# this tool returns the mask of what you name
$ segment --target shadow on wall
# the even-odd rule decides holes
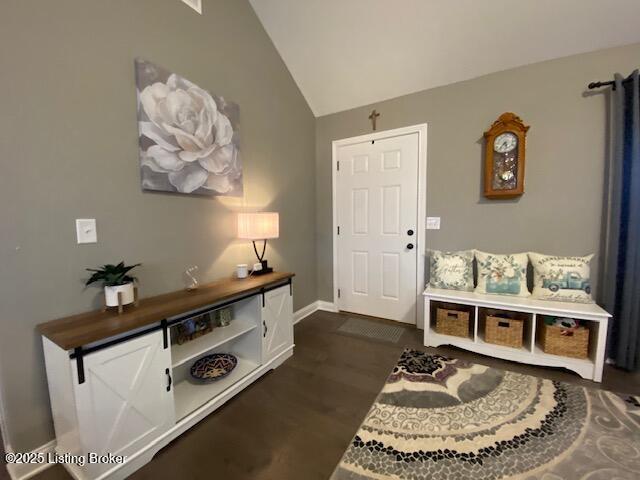
[[[0,465],[0,480],[10,480],[10,476],[8,472],[4,458],[4,455],[7,449],[5,442],[6,435],[5,433],[4,416],[3,397],[1,389],[0,392],[0,458],[1,456]],[[0,386],[4,384],[0,381]]]
[[[597,256],[599,279],[605,278],[606,272],[606,260],[608,256],[608,242],[609,210],[608,210],[611,182],[610,175],[612,158],[614,158],[613,152],[612,135],[611,127],[612,111],[611,90],[607,87],[606,89],[586,90],[581,94],[584,99],[598,95],[604,95],[605,105],[605,149],[603,153],[605,160],[604,165],[603,178],[602,201],[600,236],[600,251]],[[605,355],[608,357],[611,353],[613,335],[612,330],[614,326],[614,322],[609,322],[607,335],[608,341]],[[604,295],[605,281],[598,281],[595,297],[596,302],[601,303]]]
[[[600,235],[600,251],[597,256],[599,277],[603,279],[606,271],[607,243],[609,216],[607,205],[609,205],[610,185],[610,163],[612,158],[611,121],[612,109],[611,94],[611,89],[607,89],[591,90],[585,90],[582,94],[583,99],[599,95],[604,95],[605,105],[605,116],[604,121],[606,126],[605,131],[605,149],[602,153],[605,158],[603,176],[602,203]],[[605,284],[599,280],[595,294],[595,301],[600,302],[603,297],[603,292]],[[613,322],[609,322],[609,327],[613,326]]]

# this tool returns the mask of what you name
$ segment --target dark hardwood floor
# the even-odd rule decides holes
[[[326,480],[331,474],[381,388],[404,347],[422,348],[422,331],[407,326],[399,342],[395,344],[342,334],[336,331],[349,315],[317,312],[296,326],[295,333],[296,346],[294,356],[279,368],[261,379],[157,454],[153,461],[129,478],[138,480],[165,479],[286,480]],[[428,350],[504,369],[517,371],[543,377],[640,395],[640,374],[628,374],[607,365],[602,385],[581,379],[576,375],[562,370],[533,367],[494,359],[451,348],[440,348]],[[62,466],[54,466],[34,478],[41,480],[69,479]]]

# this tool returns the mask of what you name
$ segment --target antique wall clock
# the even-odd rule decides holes
[[[524,194],[525,156],[525,139],[529,126],[525,126],[521,119],[515,114],[508,112],[502,114],[484,134],[486,145],[484,181],[484,195],[488,198],[512,198]]]

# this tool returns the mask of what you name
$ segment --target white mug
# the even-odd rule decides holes
[[[248,265],[246,264],[238,264],[236,268],[236,274],[238,279],[247,278],[248,274]]]

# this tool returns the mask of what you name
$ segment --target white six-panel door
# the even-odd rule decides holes
[[[339,146],[336,153],[339,166],[336,176],[336,218],[340,233],[337,237],[338,307],[342,310],[416,324],[417,241],[419,137],[417,132],[369,141]]]

